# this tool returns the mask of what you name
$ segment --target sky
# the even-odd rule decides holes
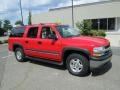
[[[36,14],[44,12],[47,12],[49,9],[54,8],[69,6],[71,5],[71,0],[21,0],[22,4],[23,14],[24,19],[24,23],[27,24],[28,18],[28,13],[30,9],[33,15]],[[19,1],[20,0],[0,0],[0,20],[9,19],[13,25],[17,20],[21,20],[20,12]],[[101,1],[103,0],[74,0],[74,5],[82,4],[87,3],[89,3]]]

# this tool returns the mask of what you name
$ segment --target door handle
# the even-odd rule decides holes
[[[38,41],[38,44],[42,44],[42,42],[40,41]]]
[[[25,43],[28,43],[28,41],[25,41]]]

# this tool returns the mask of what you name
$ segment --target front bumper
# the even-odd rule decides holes
[[[110,54],[97,58],[91,57],[90,62],[90,68],[93,69],[98,68],[107,63],[108,62],[110,62],[112,58],[112,52],[108,53]]]

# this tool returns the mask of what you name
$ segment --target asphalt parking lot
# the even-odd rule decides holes
[[[68,72],[65,68],[59,66],[43,63],[37,61],[33,61],[29,60],[27,62],[21,63],[16,61],[14,56],[13,53],[8,52],[7,48],[7,44],[5,45],[0,45],[0,90],[120,90],[120,52],[120,48],[117,48],[113,47],[113,54],[112,63],[109,63],[98,70],[98,69],[88,75],[84,77],[79,77],[71,75]]]

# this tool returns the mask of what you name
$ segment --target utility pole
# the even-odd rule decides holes
[[[28,19],[28,25],[32,25],[32,23],[31,19],[32,15],[30,5],[31,5],[30,0],[29,1],[28,5],[29,3],[28,14],[29,12]]]
[[[24,25],[23,16],[22,7],[21,0],[19,0],[20,9],[21,15],[22,24]]]
[[[72,1],[72,26],[74,29],[74,9],[73,0]]]

